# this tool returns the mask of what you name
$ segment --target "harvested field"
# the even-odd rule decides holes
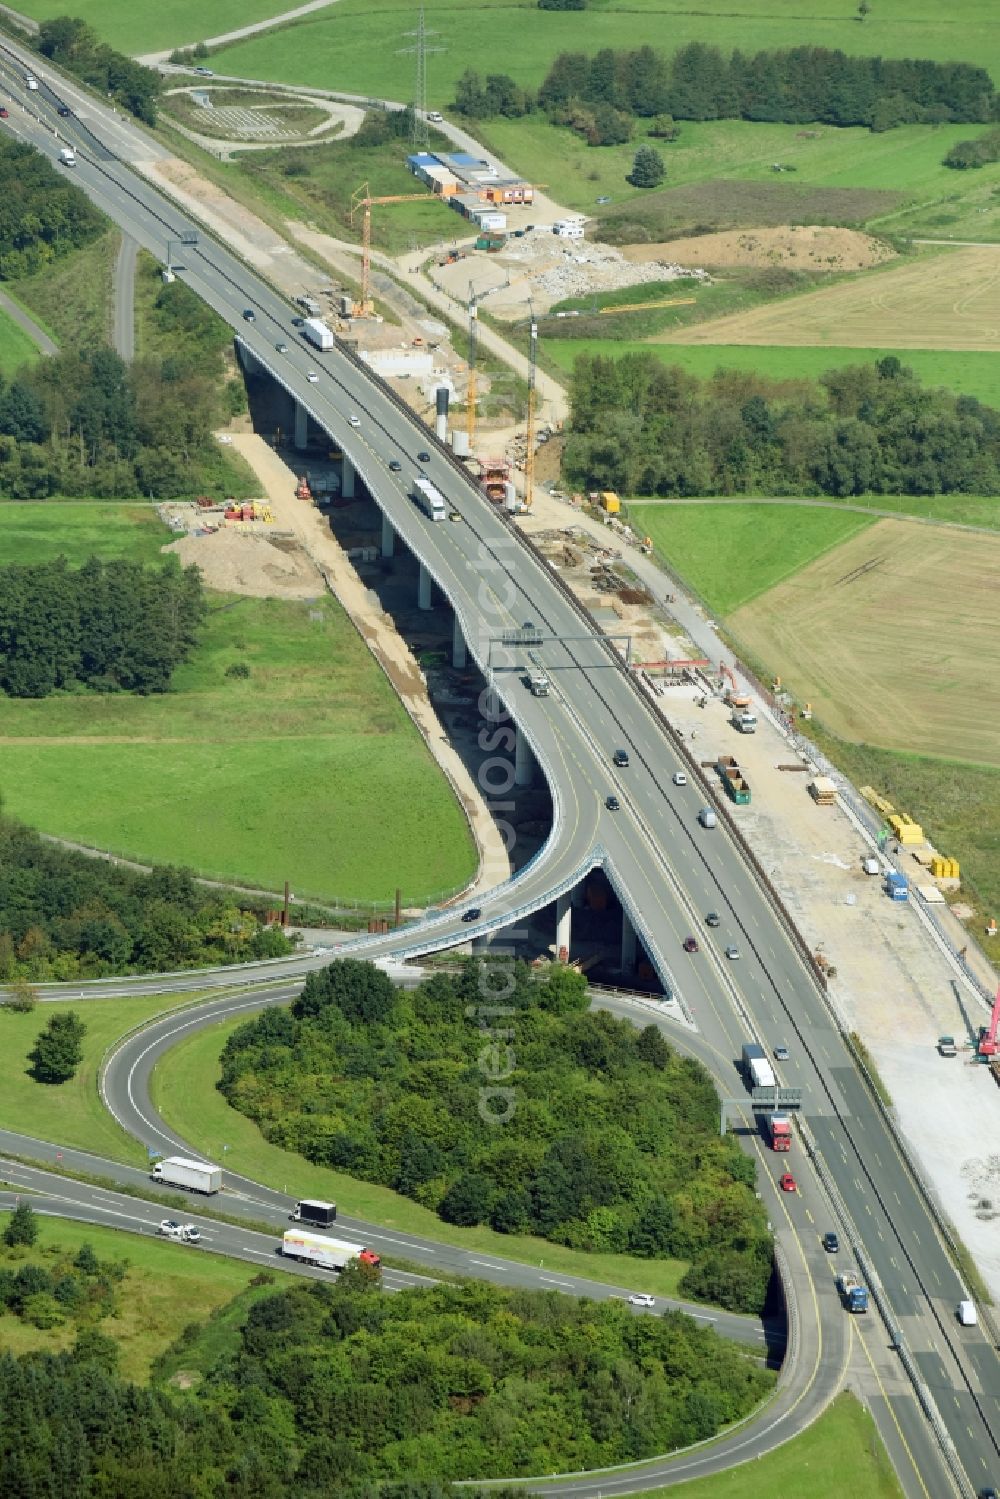
[[[657,342],[804,346],[843,345],[861,347],[1000,351],[1000,318],[997,314],[997,293],[1000,286],[1000,247],[976,246],[925,256],[867,278],[862,278],[735,315],[658,335]]]
[[[618,245],[659,241],[683,235],[698,234],[702,229],[721,230],[751,224],[759,226],[812,225],[820,223],[855,225],[888,213],[905,201],[903,193],[862,188],[798,187],[786,182],[716,179],[679,186],[647,194],[601,216],[591,235]]]
[[[629,261],[640,263],[664,261],[709,267],[746,266],[758,268],[779,266],[816,271],[855,271],[867,269],[895,258],[895,252],[882,241],[860,231],[829,226],[784,225],[773,227],[759,227],[694,236],[653,244],[622,246],[622,255]]]
[[[1000,701],[988,682],[995,638],[996,577],[1000,576],[1000,537],[975,536],[893,520],[881,520],[733,614],[727,622],[740,642],[779,673],[799,700],[811,702],[819,718],[837,736],[856,743],[1000,766]]]
[[[316,566],[295,543],[286,550],[264,537],[227,530],[220,530],[209,535],[184,537],[162,548],[164,552],[176,554],[184,566],[197,565],[207,586],[218,591],[263,598],[306,599],[321,596],[325,591],[325,583]]]

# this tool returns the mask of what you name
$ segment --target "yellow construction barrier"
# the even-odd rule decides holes
[[[905,813],[890,815],[887,820],[898,842],[903,845],[914,845],[924,842],[923,828]]]
[[[886,819],[893,814],[895,809],[892,803],[887,799],[883,797],[873,788],[869,786],[862,786],[860,790],[865,799],[879,811]]]

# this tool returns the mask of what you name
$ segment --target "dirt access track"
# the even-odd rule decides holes
[[[712,267],[738,266],[757,267],[781,266],[785,268],[835,272],[863,270],[896,258],[895,252],[884,242],[859,231],[839,227],[790,225],[718,232],[657,243],[623,246],[620,253],[630,262],[664,261]]]
[[[1000,246],[976,246],[920,255],[904,264],[837,285],[659,336],[654,343],[859,347],[1000,351]]]
[[[1000,766],[1000,698],[990,685],[996,634],[996,580],[1000,573],[1000,537],[884,518],[734,613],[727,622],[744,645],[779,671],[798,700],[809,701],[830,730],[849,741]]]

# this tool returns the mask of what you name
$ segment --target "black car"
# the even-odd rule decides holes
[[[249,308],[245,308],[242,315],[245,321],[251,323],[255,322],[255,312]]]
[[[60,117],[67,117],[72,114],[72,110],[67,105],[59,105],[57,111]]]
[[[822,1243],[825,1250],[829,1253],[835,1253],[839,1251],[839,1239],[837,1234],[833,1231],[829,1231],[824,1234]]]
[[[422,463],[429,462],[431,457],[430,453],[426,451],[419,451],[417,457],[418,457],[418,461]]]
[[[390,460],[388,465],[389,471],[397,473],[401,471],[402,465],[398,460]]]
[[[298,328],[304,326],[305,319],[299,316],[291,317],[291,325]]]
[[[613,759],[614,765],[619,768],[625,768],[629,766],[629,757],[627,752],[623,749],[619,749],[614,752]]]
[[[477,907],[466,909],[462,916],[462,922],[469,923],[478,920],[481,916],[481,909]]]
[[[620,809],[620,803],[617,797],[611,795],[606,798],[606,802],[605,804],[608,810],[617,811]]]

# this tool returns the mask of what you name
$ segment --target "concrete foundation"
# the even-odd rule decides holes
[[[572,914],[572,906],[569,894],[557,897],[556,910],[556,938],[557,956],[562,957],[563,953],[568,958],[571,946]]]

